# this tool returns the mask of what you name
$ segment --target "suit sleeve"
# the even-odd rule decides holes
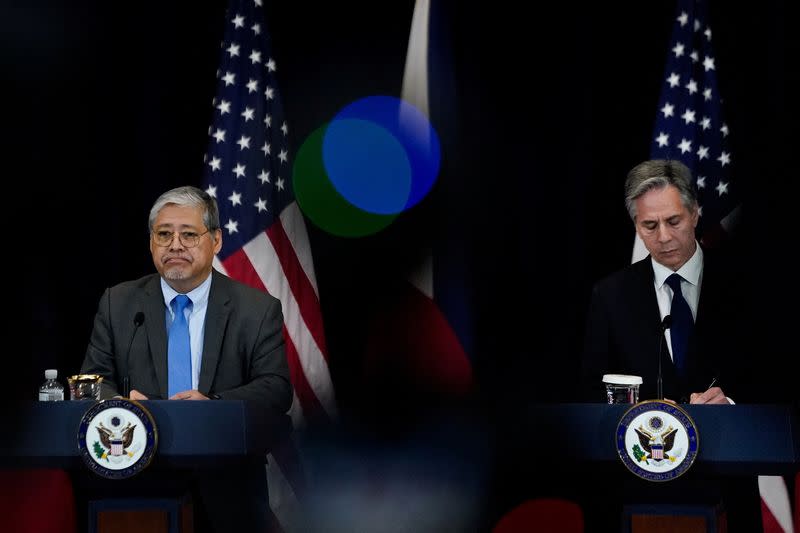
[[[609,360],[610,354],[609,346],[610,342],[610,326],[607,309],[603,302],[603,294],[599,286],[595,285],[593,289],[585,327],[584,343],[581,366],[581,392],[582,400],[588,402],[601,402],[605,396],[605,390],[602,384],[602,376],[607,372],[611,365]]]
[[[103,379],[101,386],[101,399],[111,398],[119,394],[118,389],[118,374],[117,363],[110,317],[110,289],[106,289],[99,302],[89,343],[81,368],[81,373],[102,375]]]

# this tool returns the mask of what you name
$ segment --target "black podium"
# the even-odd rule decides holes
[[[619,459],[615,439],[617,426],[630,405],[576,404],[539,404],[524,406],[501,425],[500,452],[517,488],[523,493],[529,486],[528,496],[541,496],[553,491],[580,501],[587,511],[587,531],[638,531],[630,517],[638,512],[650,515],[696,516],[703,520],[707,527],[701,531],[725,531],[725,523],[715,523],[714,500],[723,501],[718,511],[739,512],[738,502],[729,498],[738,485],[750,487],[757,506],[758,498],[756,479],[758,475],[793,475],[800,467],[800,428],[796,407],[788,405],[733,405],[727,406],[681,405],[698,427],[699,447],[697,458],[687,473],[676,480],[660,483],[640,479],[628,470]],[[728,521],[727,531],[736,531],[735,525]],[[651,525],[650,530],[662,530]]]
[[[139,531],[151,519],[166,526],[162,530],[172,532],[191,530],[191,518],[187,516],[187,506],[185,472],[212,470],[223,472],[227,469],[265,464],[267,453],[291,432],[291,422],[288,416],[265,414],[249,403],[240,401],[144,401],[140,403],[152,414],[158,434],[157,451],[150,465],[143,471],[127,479],[113,480],[102,478],[87,470],[79,453],[78,430],[82,417],[94,402],[65,401],[32,403],[25,406],[10,434],[0,442],[0,467],[5,468],[62,468],[68,470],[73,478],[79,509],[79,525],[92,532],[127,530],[112,519],[114,514],[124,520],[137,522]]]

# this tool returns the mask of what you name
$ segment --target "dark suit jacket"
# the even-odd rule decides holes
[[[267,416],[285,414],[291,405],[292,393],[283,337],[283,319],[280,302],[273,297],[213,271],[206,315],[198,390],[205,395],[219,394],[222,399],[251,401]],[[90,341],[82,367],[82,373],[97,373],[104,377],[101,394],[104,399],[119,394],[123,376],[129,375],[131,389],[136,389],[151,399],[167,399],[167,346],[166,309],[158,273],[137,280],[122,283],[106,290],[99,304]],[[194,495],[195,527],[202,532],[249,531],[266,531],[269,514],[267,484],[263,465],[256,464],[188,472],[188,479]],[[140,312],[144,314],[144,322],[137,328],[133,319]]]
[[[598,282],[594,287],[587,322],[582,367],[583,388],[586,401],[604,401],[605,393],[601,380],[604,373],[641,375],[640,400],[657,398],[657,382],[661,320],[654,288],[654,275],[650,256]],[[704,268],[696,321],[689,343],[686,378],[679,380],[664,339],[661,348],[662,377],[664,397],[679,401],[687,401],[691,392],[704,392],[715,377],[725,393],[737,402],[749,399],[748,388],[743,385],[743,365],[747,343],[746,316],[743,308],[748,300],[746,291],[733,272],[736,265],[704,251]]]
[[[666,345],[662,346],[663,389],[665,397],[678,401],[687,401],[691,392],[704,392],[715,376],[726,395],[738,403],[764,401],[753,367],[764,356],[757,348],[757,334],[752,333],[751,297],[746,279],[733,257],[723,256],[704,250],[704,268],[697,314],[687,356],[687,376],[685,380],[678,379]],[[654,274],[650,256],[602,280],[595,285],[588,314],[582,367],[585,401],[604,401],[605,394],[601,379],[604,373],[634,374],[643,377],[639,400],[656,399],[661,320],[654,288]],[[687,502],[714,501],[723,500],[727,509],[730,531],[761,532],[760,505],[756,480],[753,476],[727,478],[723,481],[690,474],[685,479],[673,481],[672,494],[685,494]],[[615,490],[600,496],[593,490],[589,498],[593,509],[598,509],[614,519],[609,524],[597,519],[593,525],[599,532],[618,528],[621,503]]]
[[[206,317],[198,390],[205,395],[219,394],[222,399],[246,400],[263,405],[265,411],[285,413],[291,405],[292,393],[282,331],[283,319],[280,302],[273,297],[213,271]],[[81,371],[104,376],[101,394],[104,399],[120,394],[123,375],[129,375],[131,389],[136,389],[152,399],[167,399],[167,348],[166,309],[158,273],[137,280],[122,283],[106,290],[99,303],[93,329]],[[136,328],[133,318],[141,311],[145,318],[141,326]]]

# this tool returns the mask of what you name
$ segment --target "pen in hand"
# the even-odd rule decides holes
[[[720,394],[721,390],[706,399],[706,397],[711,389],[716,385],[718,386],[718,376],[715,376],[710,383],[707,388],[705,392],[701,393],[693,393],[690,395],[690,399],[689,403],[695,404],[696,403],[729,403],[727,399],[724,395]],[[723,402],[718,400],[723,397],[726,400]],[[704,401],[697,401],[701,398],[704,398]]]

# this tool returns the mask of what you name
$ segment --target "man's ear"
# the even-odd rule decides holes
[[[216,255],[221,250],[222,244],[222,230],[218,228],[218,229],[214,230],[214,254]]]

